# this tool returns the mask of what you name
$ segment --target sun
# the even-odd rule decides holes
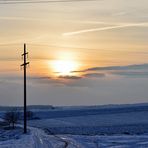
[[[72,71],[73,71],[77,70],[78,66],[78,63],[76,61],[68,60],[55,60],[51,62],[52,70],[53,68],[54,73],[57,73],[59,75],[72,75]]]

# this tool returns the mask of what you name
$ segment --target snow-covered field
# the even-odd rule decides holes
[[[57,107],[53,109],[48,109],[43,107],[42,109],[33,109],[34,115],[37,118],[28,122],[30,132],[26,135],[22,134],[19,129],[13,131],[9,130],[6,131],[1,129],[0,132],[1,135],[0,140],[0,148],[47,148],[94,148],[148,148],[148,117],[147,119],[148,111],[148,104],[139,104],[135,105],[129,105],[107,106],[81,107]],[[1,118],[3,115],[3,110],[1,113]]]
[[[147,103],[146,105],[126,105],[116,106],[92,107],[84,108],[84,107],[73,109],[75,108],[69,109],[59,109],[48,111],[50,110],[45,110],[41,112],[35,111],[36,116],[40,118],[40,120],[33,120],[29,121],[29,125],[32,126],[44,129],[49,129],[52,133],[57,134],[73,134],[94,135],[100,135],[127,134],[132,135],[137,134],[141,134],[148,133],[148,119],[146,115],[148,114],[148,107]]]
[[[22,135],[19,139],[3,141],[0,142],[0,148],[147,148],[148,146],[148,135],[137,135],[129,136],[125,135],[111,136],[92,136],[72,135],[55,135],[57,136],[52,135],[48,135],[42,131],[38,129],[32,129],[31,132],[31,134],[27,135]]]

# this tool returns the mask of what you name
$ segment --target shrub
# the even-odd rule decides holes
[[[18,122],[19,116],[19,112],[15,111],[8,111],[10,112],[6,112],[4,115],[4,120],[7,124],[8,122],[9,127],[13,126],[11,127],[14,129],[15,128],[15,124]]]

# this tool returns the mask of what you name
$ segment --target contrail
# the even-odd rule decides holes
[[[148,23],[147,22],[145,23],[136,23],[126,24],[122,24],[114,26],[103,27],[99,28],[95,28],[82,30],[71,32],[64,33],[61,35],[66,36],[72,36],[85,33],[93,32],[100,31],[104,31],[109,30],[122,28],[131,27],[143,27],[141,26],[146,27],[148,27]]]
[[[1,2],[0,0],[0,4],[22,4],[37,3],[65,3],[74,2],[78,2],[93,1],[98,1],[96,0],[35,0],[37,1],[29,0],[17,0],[19,1],[15,0],[5,0],[7,1],[3,0]]]
[[[9,17],[5,16],[7,17],[3,16],[0,16],[0,20],[17,20],[24,21],[22,20],[27,21],[47,21],[42,19],[31,18],[19,17],[11,17],[7,16]]]

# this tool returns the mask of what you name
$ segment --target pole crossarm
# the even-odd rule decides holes
[[[20,65],[21,66],[29,65],[29,63],[31,62],[27,62]]]
[[[23,53],[22,56],[30,54],[27,52],[25,53]]]

